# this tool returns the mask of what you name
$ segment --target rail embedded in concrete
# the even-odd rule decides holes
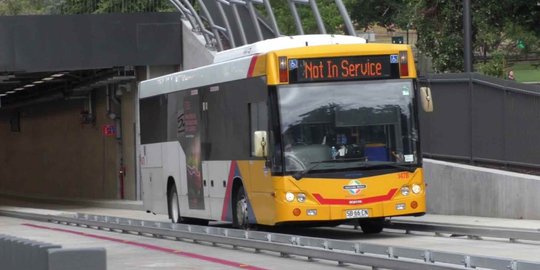
[[[12,270],[65,270],[69,269],[90,270],[106,270],[106,250],[103,248],[66,249],[58,245],[36,241],[0,234],[0,259],[1,269]]]
[[[104,229],[126,233],[133,233],[163,238],[172,238],[176,240],[188,239],[197,242],[225,245],[236,247],[250,248],[258,251],[262,250],[277,252],[286,257],[290,255],[304,256],[310,259],[320,259],[338,262],[340,264],[353,264],[381,268],[410,270],[423,269],[466,269],[477,268],[523,270],[540,269],[540,263],[515,260],[504,258],[485,256],[476,256],[403,247],[396,247],[348,241],[309,237],[254,231],[249,231],[223,228],[159,222],[84,214],[77,214],[72,217],[47,215],[9,211],[0,211],[0,215],[69,225],[84,226],[91,228]]]

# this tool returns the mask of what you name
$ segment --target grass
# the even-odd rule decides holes
[[[508,70],[512,69],[514,71],[515,77],[517,82],[540,82],[540,62],[535,62],[531,63],[517,63],[511,66]]]

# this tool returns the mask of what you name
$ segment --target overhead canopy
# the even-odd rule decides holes
[[[105,82],[119,82],[134,79],[133,66],[160,65],[178,65],[182,63],[182,24],[177,13],[134,13],[128,14],[78,15],[27,16],[0,16],[0,61],[0,105],[4,108],[14,104],[60,92],[66,97],[77,95],[76,91],[88,90],[90,86]]]

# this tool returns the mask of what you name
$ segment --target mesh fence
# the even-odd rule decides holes
[[[169,0],[59,0],[50,0],[49,3],[44,3],[43,14],[59,15],[80,14],[116,13],[126,13],[149,12],[165,12],[176,11],[176,10]]]

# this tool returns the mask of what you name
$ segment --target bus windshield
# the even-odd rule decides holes
[[[278,94],[285,173],[345,170],[388,167],[404,169],[418,163],[418,132],[416,128],[413,101],[414,95],[413,80],[389,80],[298,84],[278,86]]]

